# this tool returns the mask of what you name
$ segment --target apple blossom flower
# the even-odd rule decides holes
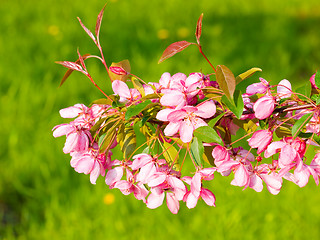
[[[148,191],[143,184],[137,183],[136,182],[135,178],[131,171],[130,172],[127,168],[126,171],[127,180],[120,180],[115,182],[113,187],[116,188],[118,188],[124,195],[128,195],[131,193],[133,193],[136,199],[141,200],[143,200],[143,202],[147,202],[146,201],[145,199],[149,192]]]
[[[249,96],[256,94],[262,94],[266,93],[269,88],[270,88],[269,83],[264,79],[259,77],[260,83],[256,83],[249,85],[246,89],[246,94]]]
[[[59,137],[65,135],[66,135],[66,141],[63,150],[64,153],[79,152],[87,151],[89,146],[92,139],[91,134],[89,130],[83,129],[76,127],[72,122],[69,124],[62,124],[58,125],[53,128],[53,136],[55,137]]]
[[[72,158],[70,162],[71,166],[75,169],[75,171],[79,173],[90,174],[90,181],[92,184],[96,184],[96,181],[99,175],[104,176],[105,176],[105,173],[107,165],[107,161],[110,161],[110,156],[109,154],[107,159],[105,154],[99,154],[99,152],[95,149],[89,149],[88,151],[84,152],[72,152],[71,155]]]
[[[203,188],[201,183],[202,179],[201,173],[202,169],[195,174],[192,178],[188,176],[183,177],[182,180],[184,181],[191,186],[189,191],[185,194],[183,200],[186,204],[189,209],[193,208],[196,206],[199,199],[202,198],[207,205],[211,206],[215,206],[215,197],[213,193],[209,190],[205,188]],[[205,179],[208,180],[212,180],[210,176],[210,179]]]
[[[181,140],[186,143],[191,141],[193,136],[193,131],[197,128],[203,126],[207,126],[207,123],[201,118],[209,118],[213,116],[216,111],[216,107],[213,101],[206,101],[199,104],[195,107],[191,106],[185,106],[180,109],[175,110],[169,109],[164,109],[160,111],[157,115],[157,119],[164,121],[169,121],[169,123],[165,128],[164,132],[166,136],[172,136],[179,132]]]
[[[148,197],[147,202],[147,207],[153,209],[158,207],[162,204],[166,194],[166,199],[167,205],[170,211],[175,214],[179,211],[179,201],[181,201],[187,191],[186,187],[182,181],[178,177],[174,176],[175,172],[171,171],[166,167],[158,168],[158,172],[156,172],[148,182],[148,186],[152,188],[150,189],[151,193]]]
[[[133,88],[134,89],[129,89],[129,87],[122,81],[118,80],[114,80],[112,83],[112,88],[115,94],[119,95],[120,97],[120,102],[124,102],[128,101],[131,102],[137,100],[141,98],[141,95],[137,89]]]

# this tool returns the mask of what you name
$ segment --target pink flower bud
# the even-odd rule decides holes
[[[287,98],[291,97],[292,89],[291,84],[288,80],[284,79],[280,81],[277,87],[277,93],[280,99]]]
[[[264,119],[265,119],[271,115],[272,114],[275,107],[275,101],[273,97],[268,95],[265,95],[257,100],[254,105],[253,108],[255,113],[255,117],[261,120]]]
[[[126,75],[129,73],[125,71],[122,67],[112,66],[108,68],[110,69],[109,70],[113,73],[117,75]]]

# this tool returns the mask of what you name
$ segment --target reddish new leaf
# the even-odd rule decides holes
[[[81,65],[78,64],[74,62],[64,61],[57,61],[56,63],[63,65],[65,67],[70,69],[74,71],[84,72],[84,71]]]
[[[161,57],[158,63],[160,63],[176,54],[180,52],[189,46],[189,45],[194,44],[186,41],[181,41],[173,43],[166,48]]]
[[[103,16],[104,10],[106,6],[106,3],[100,12],[97,18],[97,20],[95,30],[96,37],[98,40],[99,42],[99,35],[100,31],[101,23]]]
[[[200,45],[200,39],[202,31],[202,25],[203,13],[202,13],[199,18],[197,24],[195,35],[197,40],[198,45]]]
[[[96,43],[96,40],[94,36],[90,30],[84,25],[79,17],[77,18],[79,22],[82,27],[92,40]]]
[[[69,68],[63,77],[60,83],[59,87],[62,86],[62,85],[67,79],[75,69],[73,69]],[[89,54],[86,54],[82,56],[83,61],[84,60],[90,57],[93,57]],[[75,61],[76,64],[81,67],[79,64],[80,63],[80,59],[76,60],[78,61]],[[61,64],[64,62],[60,61],[62,62],[57,61],[59,62],[55,62],[62,65],[66,67],[64,64]],[[78,71],[77,69],[76,71]]]

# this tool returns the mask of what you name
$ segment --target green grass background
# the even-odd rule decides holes
[[[51,131],[52,127],[63,122],[58,113],[59,109],[78,103],[88,104],[102,95],[88,80],[78,73],[74,73],[61,89],[57,87],[66,69],[53,62],[60,60],[74,60],[78,57],[75,50],[79,47],[81,53],[98,54],[97,49],[78,24],[77,15],[89,28],[94,29],[96,17],[105,2],[96,0],[91,1],[51,0],[44,1],[0,0],[0,98],[1,104],[0,131],[0,239],[207,239],[318,239],[320,234],[320,199],[319,188],[312,182],[302,189],[286,181],[279,195],[274,197],[266,189],[260,194],[250,189],[244,190],[230,185],[231,178],[223,178],[217,174],[209,187],[217,196],[216,207],[209,207],[200,201],[195,209],[189,210],[182,203],[179,215],[172,215],[165,205],[155,210],[150,210],[131,196],[125,197],[117,190],[109,190],[101,177],[96,185],[91,185],[88,176],[76,173],[69,165],[70,157],[62,152],[65,138],[53,139]],[[212,0],[185,1],[181,0],[140,1],[119,0],[108,2],[101,29],[101,40],[108,63],[129,59],[132,67],[132,72],[147,81],[157,81],[164,71],[189,73],[196,71],[211,72],[209,67],[193,46],[158,66],[157,62],[166,46],[175,41],[183,40],[194,41],[195,24],[200,14],[204,12],[202,41],[204,51],[214,64],[226,64],[236,75],[252,67],[260,67],[264,71],[254,76],[255,81],[260,75],[275,84],[285,77],[297,86],[307,80],[320,67],[320,4],[318,0],[285,0],[281,1],[271,0],[228,0],[224,1]],[[107,77],[102,65],[90,59],[88,65],[98,83],[107,93],[111,92]],[[108,198],[114,201],[107,205],[105,201],[106,193]]]

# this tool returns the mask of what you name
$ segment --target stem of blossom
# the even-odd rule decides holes
[[[179,155],[179,151],[180,152],[182,148],[181,146],[176,156],[175,157],[175,158],[171,164],[170,170],[171,169],[172,169]],[[176,141],[167,148],[160,154],[157,156],[160,156],[164,154],[169,148],[173,147],[174,143],[175,145],[179,139],[176,140]],[[157,139],[159,143],[159,146],[160,144],[162,149],[165,147],[163,147],[161,142],[159,138],[157,138]],[[165,141],[164,136],[162,136],[163,141]]]
[[[292,116],[286,119],[278,125],[273,128],[275,129],[279,127],[283,124],[288,121],[294,117],[297,117],[295,116],[300,115],[306,113],[302,111],[302,112],[299,113],[294,116]],[[307,108],[302,108],[302,110],[306,109]],[[301,110],[299,109],[293,109],[296,110]]]
[[[202,50],[202,46],[199,44],[197,44],[200,52],[209,64],[213,69],[215,73],[216,71],[216,70],[214,66],[213,66],[209,60],[205,55]]]
[[[147,141],[134,150],[134,151],[130,156],[128,159],[132,159],[132,158],[136,152],[138,150],[142,147],[147,144],[148,146],[149,142],[150,142],[156,139],[156,137],[153,137],[151,138]]]
[[[90,74],[87,72],[86,76],[87,76],[94,85],[94,86],[98,88],[98,89],[106,98],[112,102],[113,102],[106,93],[104,93],[102,89],[96,84]]]
[[[252,132],[247,134],[238,139],[231,143],[230,142],[230,146],[231,146],[239,141],[240,141],[245,138],[254,133],[254,131]]]
[[[181,165],[179,172],[180,174],[182,169],[182,168],[184,164],[188,151],[186,149],[186,152],[182,162]],[[180,148],[182,149],[184,147],[181,146]]]

